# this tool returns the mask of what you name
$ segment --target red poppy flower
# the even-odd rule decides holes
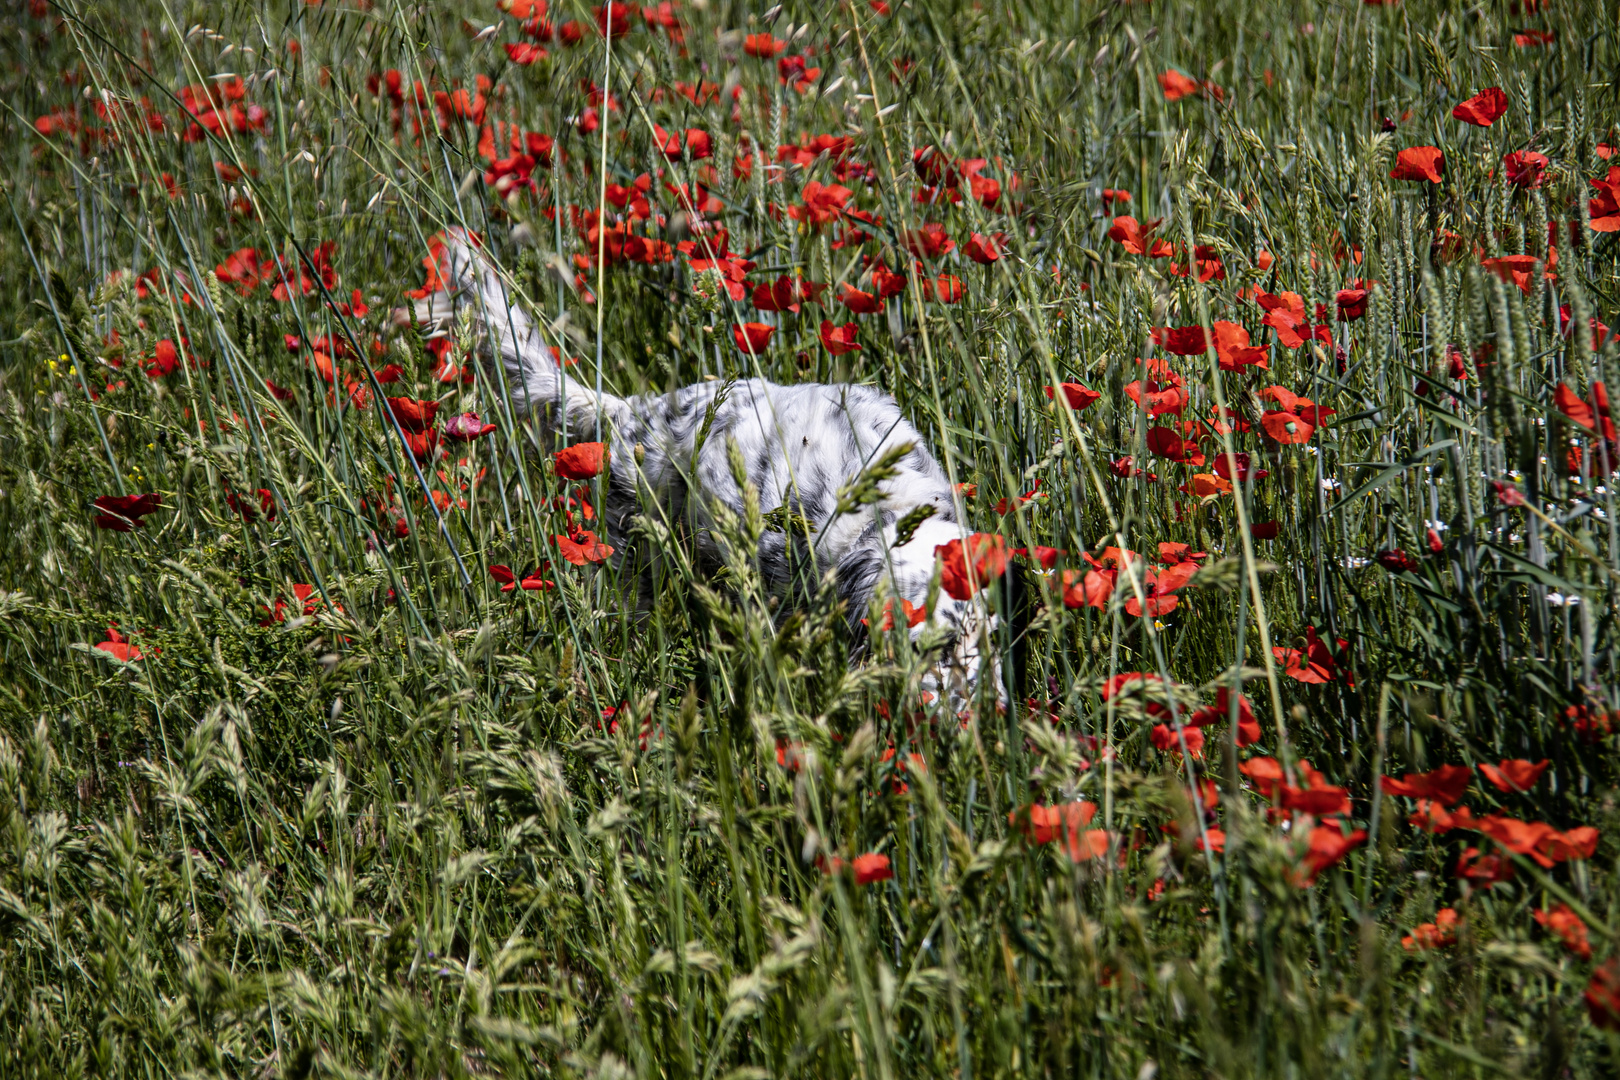
[[[978,591],[1004,572],[1011,554],[1004,537],[999,534],[973,533],[965,540],[957,539],[935,548],[935,556],[941,563],[941,583],[946,592],[957,600],[969,600]]]
[[[1448,810],[1438,802],[1430,799],[1417,799],[1415,812],[1408,817],[1408,823],[1424,831],[1436,834],[1444,834],[1455,828],[1475,828],[1476,821],[1467,807],[1460,807],[1454,812]]]
[[[1481,267],[1493,273],[1502,281],[1516,285],[1522,292],[1529,293],[1531,278],[1539,259],[1532,255],[1520,254],[1481,259],[1480,263]]]
[[[105,652],[117,659],[124,662],[134,662],[142,659],[143,655],[138,647],[128,642],[120,633],[114,623],[107,629],[108,640],[95,644],[95,649]]]
[[[1008,813],[1008,822],[1029,844],[1044,845],[1065,838],[1065,834],[1077,840],[1079,832],[1094,819],[1098,807],[1093,803],[1081,801],[1053,805],[1031,804]]]
[[[1431,950],[1455,944],[1457,936],[1458,914],[1454,909],[1447,907],[1438,911],[1434,922],[1420,924],[1414,928],[1413,934],[1402,938],[1403,948],[1409,952]]]
[[[1251,456],[1244,452],[1233,452],[1229,455],[1224,451],[1217,454],[1214,465],[1215,473],[1229,482],[1238,483],[1247,483],[1251,479],[1263,479],[1270,475],[1268,470],[1251,469]]]
[[[436,429],[418,430],[420,431],[405,429],[405,441],[412,455],[419,461],[423,462],[430,461],[436,454],[439,442],[439,433]]]
[[[1518,507],[1526,505],[1527,501],[1523,491],[1513,485],[1500,481],[1491,481],[1492,487],[1499,503],[1507,507]]]
[[[1144,570],[1142,585],[1142,597],[1138,599],[1133,588],[1125,604],[1126,613],[1134,617],[1157,617],[1175,610],[1179,603],[1179,598],[1176,594],[1198,571],[1198,564],[1189,562],[1159,570]]]
[[[1331,328],[1324,326],[1313,328],[1307,319],[1303,297],[1296,293],[1286,292],[1274,295],[1256,288],[1255,301],[1268,311],[1262,322],[1276,332],[1279,344],[1291,349],[1300,348],[1308,338],[1314,335],[1321,337],[1326,343],[1331,343]]]
[[[1553,43],[1558,39],[1556,30],[1527,29],[1515,33],[1513,39],[1516,47],[1525,48],[1539,47]]]
[[[844,214],[847,202],[854,192],[840,185],[824,185],[814,180],[805,184],[802,195],[802,204],[788,207],[788,216],[794,220],[804,222],[815,228],[836,221]]]
[[[1278,662],[1284,663],[1287,676],[1308,684],[1319,684],[1331,681],[1338,676],[1336,663],[1326,643],[1317,637],[1314,625],[1306,628],[1306,648],[1302,650],[1274,647],[1272,651]],[[1341,649],[1347,647],[1348,642],[1339,638],[1338,643]]]
[[[1421,146],[1403,149],[1398,153],[1395,167],[1390,173],[1390,178],[1400,180],[1421,180],[1437,184],[1441,182],[1444,165],[1444,154],[1437,146]]]
[[[592,9],[600,34],[614,38],[618,38],[628,34],[631,28],[634,9],[627,3],[612,2]]]
[[[1016,548],[1011,551],[1013,555],[1034,559],[1045,570],[1052,570],[1058,558],[1067,554],[1066,550],[1039,545],[1035,545],[1032,550],[1024,548]]]
[[[162,378],[174,372],[179,367],[179,353],[173,339],[162,339],[155,344],[153,356],[143,366],[144,372],[151,378]]]
[[[1492,86],[1455,106],[1451,113],[1455,119],[1480,127],[1488,127],[1505,114],[1508,108],[1508,97],[1500,88]]]
[[[1151,358],[1140,362],[1149,378],[1134,380],[1123,387],[1124,393],[1152,416],[1181,413],[1190,400],[1183,378],[1172,371],[1166,362],[1157,358]]]
[[[1160,558],[1166,565],[1174,565],[1186,562],[1190,562],[1196,565],[1201,565],[1203,561],[1208,558],[1208,552],[1193,552],[1189,544],[1177,542],[1161,542],[1157,545]]]
[[[889,857],[883,854],[869,853],[854,857],[853,866],[856,884],[861,886],[893,878],[894,875]]]
[[[1236,372],[1247,366],[1255,366],[1268,370],[1269,346],[1252,346],[1249,331],[1238,324],[1227,321],[1214,321],[1212,327],[1220,370]]]
[[[843,284],[838,299],[855,314],[873,314],[881,312],[884,308],[883,301],[873,294],[855,288],[847,284]]]
[[[1229,689],[1223,686],[1217,689],[1216,704],[1203,706],[1196,710],[1187,722],[1188,726],[1201,727],[1222,723],[1231,715],[1230,708],[1231,699]],[[1259,741],[1261,736],[1260,726],[1246,697],[1240,694],[1238,698],[1238,746],[1247,746]]]
[[[250,294],[262,280],[260,256],[254,248],[241,248],[229,255],[224,263],[217,265],[215,270],[216,276],[223,283],[234,285],[239,293],[245,296]]]
[[[696,128],[667,132],[660,126],[654,124],[654,132],[657,144],[666,158],[670,160],[681,160],[684,151],[694,161],[705,159],[713,155],[713,140],[707,132]]]
[[[1226,280],[1226,272],[1217,249],[1207,245],[1196,245],[1193,252],[1193,262],[1197,269],[1197,278],[1200,283]],[[1191,275],[1186,256],[1181,250],[1174,250],[1170,256],[1169,272],[1174,276],[1187,277]]]
[[[1350,813],[1351,805],[1347,789],[1323,783],[1312,783],[1303,789],[1286,783],[1282,787],[1281,805],[1285,809],[1318,816]],[[1309,779],[1315,780],[1319,774]]]
[[[608,448],[603,442],[586,442],[573,445],[554,453],[553,459],[556,475],[563,479],[576,481],[591,479],[601,472],[608,456]]]
[[[1537,851],[1543,841],[1557,832],[1552,826],[1544,822],[1526,822],[1521,820],[1493,814],[1479,819],[1475,826],[1481,832],[1495,840],[1505,848],[1516,853],[1529,856],[1545,867],[1553,866],[1553,861]]]
[[[902,239],[907,249],[919,258],[934,260],[955,249],[956,245],[939,223],[930,222],[925,224],[919,229],[911,230],[903,234]]]
[[[747,55],[765,59],[773,58],[785,52],[789,43],[784,40],[776,39],[769,33],[748,34],[744,42],[744,51]]]
[[[125,533],[144,524],[142,519],[161,507],[161,495],[155,492],[140,495],[100,496],[93,501],[94,508],[102,512],[95,516],[94,522],[97,527]]]
[[[1536,764],[1524,759],[1501,760],[1499,767],[1483,763],[1478,766],[1481,773],[1501,792],[1527,792],[1534,787],[1540,777],[1551,765],[1547,758]]]
[[[924,300],[935,300],[944,304],[954,304],[960,302],[964,295],[963,285],[960,279],[953,275],[942,275],[935,278],[922,278],[920,283],[921,295]]]
[[[1266,756],[1259,756],[1242,763],[1238,767],[1239,772],[1250,779],[1255,789],[1262,797],[1269,798],[1280,789],[1284,774],[1281,764],[1274,758]]]
[[[1589,181],[1599,194],[1588,201],[1591,230],[1598,232],[1612,232],[1620,230],[1620,166],[1611,166],[1605,179]]]
[[[1589,400],[1584,400],[1574,393],[1566,384],[1560,383],[1555,390],[1554,401],[1559,411],[1571,421],[1590,431],[1598,431],[1597,422],[1600,417],[1603,422],[1603,437],[1609,440],[1616,439],[1616,428],[1612,417],[1611,408],[1604,382],[1594,380],[1590,386]]]
[[[879,264],[872,269],[872,279],[879,298],[884,299],[899,295],[904,292],[908,284],[908,277],[904,274],[892,272],[885,266]]]
[[[759,283],[755,287],[750,298],[758,310],[774,312],[789,311],[796,314],[800,311],[802,302],[814,299],[816,294],[823,290],[825,286],[807,282],[800,278],[782,275],[773,283]]]
[[[827,320],[823,320],[820,325],[820,339],[823,346],[834,356],[841,356],[853,351],[861,351],[861,346],[856,342],[857,324],[850,322],[840,327]]]
[[[1374,560],[1391,573],[1408,572],[1415,573],[1421,568],[1417,560],[1402,549],[1396,548],[1378,552]]]
[[[512,592],[521,587],[524,591],[549,591],[555,588],[554,583],[539,576],[546,567],[546,564],[527,573],[520,580],[507,565],[493,564],[487,567],[491,577],[500,582],[502,592]]]
[[[1154,726],[1150,731],[1150,739],[1154,746],[1162,752],[1181,753],[1181,743],[1184,741],[1188,754],[1195,758],[1201,757],[1205,737],[1203,731],[1195,727],[1183,727],[1179,740],[1175,730],[1168,725],[1160,723]]]
[[[1537,846],[1537,853],[1553,862],[1590,859],[1595,853],[1599,837],[1598,829],[1588,826],[1581,826],[1562,832],[1553,830],[1543,837]]]
[[[1168,69],[1158,77],[1165,101],[1172,102],[1200,94],[1203,89],[1203,84],[1174,69]]]
[[[1117,570],[1093,570],[1082,573],[1077,570],[1063,570],[1059,578],[1062,601],[1065,607],[1073,609],[1084,607],[1104,608],[1115,591],[1117,580]]]
[[[733,341],[739,351],[751,355],[759,355],[765,351],[776,328],[766,324],[750,322],[742,325],[733,325],[732,330]]]
[[[546,59],[549,55],[547,50],[543,47],[535,44],[524,42],[505,43],[503,47],[510,60],[520,66],[528,66],[540,60]]]
[[[999,260],[1002,254],[1000,245],[1004,242],[1004,237],[999,233],[989,237],[974,231],[967,243],[963,247],[963,252],[971,260],[981,265],[988,265]]]
[[[1293,412],[1280,410],[1271,410],[1261,416],[1261,425],[1267,436],[1277,443],[1287,445],[1309,442],[1315,427]]]
[[[1101,398],[1101,394],[1077,383],[1063,382],[1060,386],[1067,407],[1075,411],[1081,411],[1096,403]],[[1055,400],[1054,387],[1044,385],[1043,390],[1048,398]]]
[[[1168,352],[1185,356],[1202,356],[1207,350],[1207,336],[1203,327],[1195,325],[1174,328],[1164,327],[1155,328],[1151,331],[1150,340]]]
[[[1170,428],[1158,425],[1147,432],[1146,443],[1150,452],[1177,463],[1194,466],[1202,466],[1206,461],[1205,455],[1198,449],[1197,438],[1183,438]]]
[[[1538,152],[1525,150],[1512,152],[1504,156],[1503,163],[1508,181],[1519,188],[1534,189],[1541,187],[1546,169],[1550,164],[1550,159]]]
[[[1141,225],[1133,216],[1119,216],[1114,218],[1107,235],[1112,239],[1121,244],[1128,253],[1157,258],[1170,256],[1174,249],[1169,243],[1152,235],[1153,230],[1161,223],[1161,219],[1152,219]]]
[[[1339,321],[1355,321],[1365,317],[1369,293],[1367,289],[1350,288],[1337,291],[1335,298]]]
[[[588,563],[603,563],[614,554],[615,549],[599,540],[593,532],[580,528],[573,528],[569,535],[556,535],[552,537],[563,559],[576,566],[583,566]]]
[[[436,401],[425,401],[402,397],[386,397],[391,412],[402,428],[409,432],[421,432],[432,426],[435,415],[441,404]]]
[[[1587,927],[1580,917],[1564,903],[1559,903],[1549,910],[1538,909],[1533,913],[1536,922],[1558,936],[1569,951],[1584,960],[1589,960],[1592,954]]]
[[[1070,830],[1064,845],[1064,851],[1071,862],[1076,863],[1102,858],[1107,854],[1111,841],[1111,835],[1104,829]]]
[[[1140,468],[1135,463],[1133,456],[1127,455],[1110,461],[1108,468],[1111,475],[1123,479],[1127,479],[1137,476],[1144,476],[1148,482],[1157,482],[1158,478],[1154,473]]]
[[[914,605],[908,600],[900,598],[898,602],[907,628],[914,628],[927,618],[929,612],[925,606]],[[883,620],[879,628],[886,632],[894,629],[896,598],[890,597],[885,603]],[[868,620],[862,619],[863,626],[868,624]]]
[[[1478,848],[1469,846],[1460,854],[1455,871],[1456,876],[1471,882],[1478,887],[1488,887],[1514,879],[1514,869],[1511,861],[1495,854],[1483,855]]]
[[[1312,884],[1321,871],[1337,864],[1351,851],[1365,843],[1368,834],[1359,828],[1346,836],[1340,828],[1329,826],[1317,826],[1309,832],[1308,847],[1296,882],[1304,887]]]
[[[256,521],[261,511],[270,521],[276,518],[276,507],[273,495],[268,489],[256,489],[258,507],[253,506],[254,496],[240,495],[234,492],[226,492],[226,503],[230,508],[241,516],[245,523],[251,524]]]

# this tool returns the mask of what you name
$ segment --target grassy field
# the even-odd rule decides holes
[[[0,1076],[565,1077],[1610,1077],[1620,1071],[1617,440],[1604,383],[1620,306],[1620,50],[1614,5],[1557,0],[966,4],[955,0],[621,4],[28,0],[0,15],[0,537]],[[698,572],[691,533],[645,518],[627,537],[599,535],[604,480],[521,416],[464,322],[428,337],[400,312],[432,279],[437,236],[455,226],[479,233],[581,381],[626,394],[732,377],[874,383],[893,395],[947,468],[971,527],[1023,550],[1038,603],[995,633],[1004,679],[960,710],[920,689],[931,655],[876,611],[856,634],[828,588],[768,596],[750,553],[781,517],[723,521],[727,565]],[[663,557],[646,596],[602,543]]]

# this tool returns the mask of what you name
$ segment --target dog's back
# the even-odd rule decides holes
[[[761,379],[701,383],[664,393],[622,398],[587,388],[566,373],[487,258],[455,236],[442,257],[451,294],[435,294],[417,305],[420,322],[441,322],[459,308],[470,308],[481,334],[505,367],[513,404],[521,413],[536,413],[570,440],[601,439],[610,445],[611,483],[603,518],[614,545],[625,551],[631,517],[651,511],[694,529],[703,552],[716,504],[741,514],[744,495],[733,474],[729,454],[735,445],[765,514],[780,508],[809,524],[808,536],[791,527],[767,532],[760,542],[759,565],[768,587],[786,595],[814,585],[825,571],[834,570],[853,625],[863,618],[879,587],[920,607],[933,579],[936,546],[963,538],[956,498],[947,476],[892,397],[875,388],[854,384],[777,385]],[[978,631],[985,623],[981,606],[939,595],[928,622],[953,629],[958,654],[976,659]],[[852,512],[838,513],[838,493],[882,454],[909,446],[894,464],[895,474],[880,483],[881,500]],[[920,506],[931,512],[905,544],[897,543],[896,524]]]

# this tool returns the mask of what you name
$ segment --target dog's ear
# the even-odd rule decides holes
[[[864,647],[865,637],[861,623],[867,616],[867,610],[877,585],[886,569],[883,551],[877,544],[857,542],[840,560],[836,570],[837,595],[846,603],[846,618],[851,635],[852,649],[859,650]]]
[[[1002,594],[1001,601],[1006,624],[1006,644],[1004,648],[1004,677],[1009,681],[1007,689],[1014,701],[1027,701],[1027,692],[1030,644],[1029,629],[1035,618],[1039,603],[1039,589],[1030,566],[1022,560],[1014,560],[1008,563],[1001,582]]]

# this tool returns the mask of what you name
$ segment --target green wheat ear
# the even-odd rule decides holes
[[[896,524],[896,535],[895,546],[903,546],[909,543],[922,523],[935,514],[937,508],[928,504],[921,504],[908,511]]]

